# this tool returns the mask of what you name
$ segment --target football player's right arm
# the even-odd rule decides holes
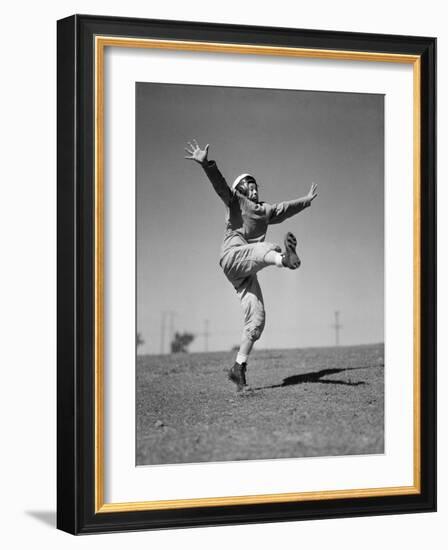
[[[204,149],[201,150],[196,140],[191,141],[193,142],[188,142],[188,149],[186,146],[185,151],[189,154],[184,158],[191,160],[193,160],[202,166],[216,192],[226,205],[227,207],[232,199],[232,194],[224,178],[217,167],[216,162],[212,160],[208,160],[208,151],[209,147],[208,143]]]

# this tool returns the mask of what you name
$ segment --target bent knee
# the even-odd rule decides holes
[[[246,328],[246,334],[249,340],[253,342],[257,341],[260,338],[263,331],[263,327],[257,327],[255,328],[247,330]]]
[[[265,318],[264,316],[258,320],[257,319],[257,323],[252,323],[245,327],[245,332],[247,336],[247,338],[253,342],[258,341],[261,336],[263,332],[265,325]]]

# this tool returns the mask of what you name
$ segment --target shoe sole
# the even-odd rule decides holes
[[[301,261],[296,252],[297,240],[295,236],[290,232],[288,232],[285,237],[284,241],[285,251],[285,258],[287,265],[287,267],[294,270],[299,268],[301,264]]]

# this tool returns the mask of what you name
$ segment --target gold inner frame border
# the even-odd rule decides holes
[[[269,503],[294,502],[419,494],[421,490],[421,426],[420,419],[421,397],[420,372],[421,366],[421,342],[420,327],[421,305],[421,214],[420,209],[421,185],[421,56],[413,55],[337,50],[315,49],[206,42],[129,38],[110,36],[96,36],[94,40],[95,82],[95,107],[94,112],[95,144],[94,205],[95,219],[95,255],[94,300],[95,304],[94,319],[95,334],[94,341],[94,396],[95,400],[94,443],[95,454],[94,481],[95,490],[94,503],[95,513],[102,513],[241,505]],[[137,48],[220,53],[227,53],[376,62],[404,63],[413,65],[413,289],[413,334],[414,338],[413,361],[413,462],[413,485],[392,487],[253,495],[131,502],[104,503],[104,55],[106,47]]]

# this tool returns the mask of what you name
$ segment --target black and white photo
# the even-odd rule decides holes
[[[384,453],[384,95],[373,94],[188,85],[140,82],[136,84],[136,270],[137,274],[136,459],[138,465],[374,454]]]

